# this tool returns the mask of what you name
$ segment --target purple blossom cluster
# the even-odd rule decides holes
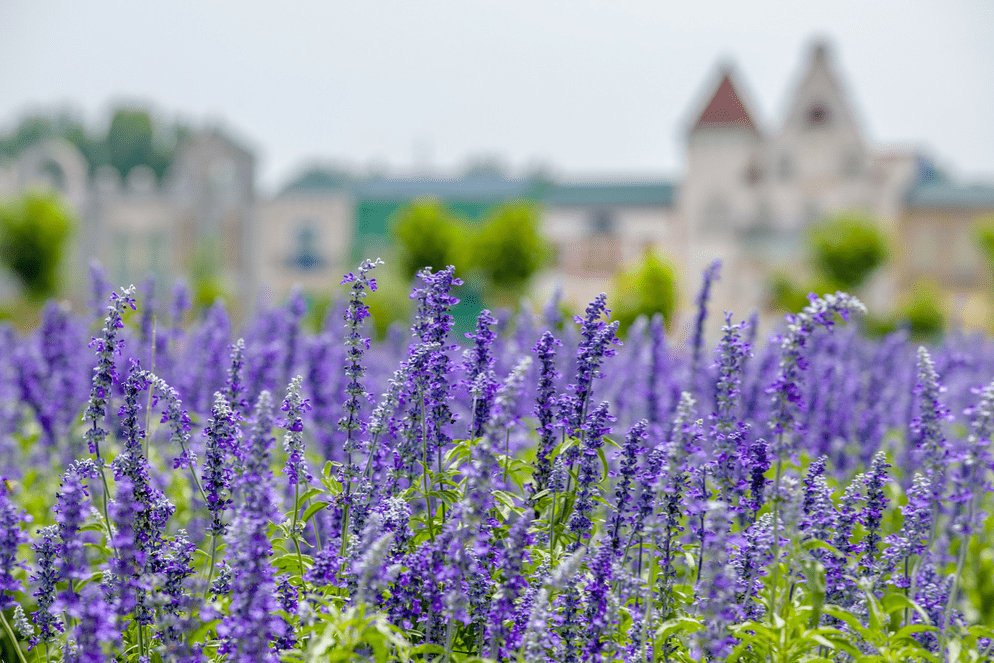
[[[8,331],[13,353],[0,360],[0,449],[12,468],[0,486],[0,653],[63,661],[278,661],[482,657],[497,661],[681,661],[780,660],[761,645],[763,635],[799,628],[794,660],[852,660],[862,655],[882,657],[899,645],[908,660],[938,660],[955,650],[985,661],[991,646],[979,625],[992,594],[976,583],[993,505],[994,344],[981,337],[951,336],[932,348],[917,348],[902,331],[879,340],[859,333],[858,321],[833,329],[865,307],[845,292],[815,297],[766,343],[758,336],[756,316],[736,323],[728,312],[710,362],[704,328],[719,262],[705,270],[696,324],[686,342],[660,316],[631,325],[622,346],[604,294],[564,326],[555,301],[540,324],[534,312],[481,311],[469,331],[453,317],[461,283],[453,268],[419,271],[410,346],[396,330],[380,344],[366,330],[379,260],[365,261],[339,284],[348,288],[317,330],[308,329],[307,300],[296,290],[284,307],[262,306],[238,331],[220,301],[191,318],[188,290],[175,289],[167,326],[153,328],[154,284],[113,294],[97,272],[94,289],[110,303],[89,351],[79,339],[94,319],[50,304],[38,329],[22,338]],[[886,646],[860,631],[894,605]],[[278,412],[271,393],[287,394]]]

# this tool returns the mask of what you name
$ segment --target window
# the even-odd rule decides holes
[[[305,222],[297,227],[295,235],[289,263],[301,271],[312,271],[320,268],[327,262],[319,255],[318,246],[318,236],[313,224],[309,222]]]
[[[745,175],[745,180],[749,185],[754,186],[758,185],[762,181],[764,173],[760,166],[752,162],[746,170]]]
[[[784,155],[780,157],[778,164],[778,175],[781,180],[787,180],[791,178],[793,174],[793,166],[790,157]]]
[[[816,128],[825,126],[829,124],[831,117],[830,109],[823,102],[814,102],[808,108],[805,115],[807,126],[810,128]]]
[[[590,220],[590,229],[593,234],[612,234],[615,230],[615,219],[611,210],[605,209],[598,209],[593,214]]]

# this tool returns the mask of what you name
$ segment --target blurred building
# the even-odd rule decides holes
[[[671,260],[679,273],[681,306],[686,310],[693,302],[702,270],[716,257],[724,261],[720,285],[713,290],[712,311],[730,310],[743,317],[756,309],[771,322],[767,289],[774,270],[803,277],[806,269],[806,235],[811,224],[831,213],[858,209],[880,219],[897,247],[890,265],[862,292],[873,311],[884,313],[922,278],[938,284],[945,299],[944,306],[964,321],[991,320],[991,276],[972,236],[978,220],[994,213],[994,186],[956,186],[915,149],[883,150],[870,144],[826,44],[816,43],[807,56],[782,118],[770,124],[760,119],[733,67],[720,68],[691,112],[686,134],[687,170],[679,179],[638,179],[556,182],[540,176],[514,178],[491,169],[453,177],[418,176],[357,178],[350,173],[312,168],[273,197],[260,197],[254,189],[254,154],[220,131],[194,132],[184,141],[161,183],[144,167],[133,168],[125,182],[110,167],[91,174],[82,155],[68,142],[45,142],[30,149],[12,163],[0,164],[0,197],[33,187],[56,188],[76,211],[81,224],[70,271],[79,300],[86,298],[86,264],[90,255],[101,259],[114,283],[137,283],[150,271],[165,283],[191,271],[208,272],[241,302],[249,305],[260,288],[281,301],[297,283],[309,292],[329,292],[361,258],[389,255],[390,225],[396,214],[415,199],[434,198],[471,223],[482,220],[506,202],[531,199],[540,207],[542,230],[555,247],[555,264],[535,281],[535,299],[561,288],[567,300],[580,307],[601,291],[611,292],[613,276],[650,249]],[[722,316],[712,314],[710,335],[715,337]]]
[[[78,226],[67,269],[71,294],[80,306],[89,298],[87,273],[89,260],[95,257],[102,263],[114,284],[137,284],[150,273],[156,277],[161,295],[179,277],[195,272],[218,280],[241,301],[250,301],[258,283],[256,220],[258,204],[255,191],[255,156],[221,131],[195,132],[181,145],[166,176],[160,183],[150,169],[141,165],[132,169],[124,182],[114,168],[103,167],[91,174],[84,156],[67,141],[48,141],[35,145],[10,164],[0,164],[0,198],[31,189],[54,190],[60,194],[75,214]]]

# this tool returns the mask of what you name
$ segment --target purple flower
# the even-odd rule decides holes
[[[764,494],[768,482],[764,476],[771,466],[767,452],[768,446],[765,440],[761,438],[751,442],[747,459],[747,464],[749,479],[750,496],[747,506],[753,513],[754,521],[765,500]]]
[[[781,353],[777,378],[767,391],[772,394],[773,414],[769,424],[776,437],[771,449],[774,457],[782,461],[793,455],[794,443],[793,435],[798,429],[798,415],[806,410],[800,387],[800,376],[807,366],[803,351],[811,334],[820,326],[830,329],[834,324],[834,318],[836,314],[847,320],[852,312],[866,312],[865,306],[856,298],[842,291],[819,298],[812,292],[808,297],[810,303],[799,314],[787,314],[787,332],[780,337]]]
[[[702,272],[702,284],[696,300],[698,312],[692,345],[691,372],[692,379],[696,380],[703,352],[703,346],[704,328],[707,315],[707,304],[713,282],[719,279],[721,264],[721,259],[716,259]]]
[[[57,542],[58,527],[53,525],[39,529],[40,539],[32,545],[35,552],[37,570],[30,578],[39,584],[34,594],[38,609],[32,613],[33,623],[39,627],[38,633],[31,638],[30,644],[32,648],[40,642],[47,644],[64,630],[61,621],[53,612],[52,606],[56,599],[56,586],[60,578],[57,557],[60,547]]]
[[[17,558],[18,548],[22,543],[26,543],[28,539],[26,534],[21,527],[21,523],[30,522],[31,518],[27,515],[25,511],[16,507],[8,495],[5,486],[0,481],[0,610],[5,610],[13,606],[12,594],[23,589],[20,582],[13,575],[15,568],[27,569],[26,565]]]
[[[723,500],[731,505],[733,495],[741,498],[742,482],[742,459],[746,451],[742,446],[747,428],[736,416],[741,398],[741,384],[744,361],[751,353],[751,348],[741,340],[741,334],[747,324],[743,321],[736,325],[731,324],[731,314],[727,312],[722,338],[716,352],[715,367],[720,371],[715,388],[715,410],[712,416],[711,436],[713,441],[714,473]]]
[[[939,394],[946,390],[941,386],[931,356],[924,347],[918,347],[917,380],[914,392],[918,397],[920,414],[911,421],[911,430],[914,435],[914,460],[924,468],[926,476],[930,479],[933,500],[937,501],[944,495],[946,479],[946,468],[949,463],[950,451],[942,427],[942,421],[949,419],[949,409],[941,402]]]
[[[536,431],[541,435],[536,453],[534,477],[535,485],[535,492],[539,492],[547,487],[550,475],[552,471],[550,457],[555,445],[555,416],[553,410],[556,400],[556,381],[560,377],[555,367],[555,347],[563,345],[547,330],[533,348],[539,359],[540,365],[540,374],[536,399],[535,414],[540,424]]]
[[[905,521],[900,532],[888,535],[885,540],[883,556],[886,570],[890,572],[899,571],[894,584],[900,588],[907,588],[910,584],[910,569],[909,564],[912,557],[920,557],[925,554],[928,546],[933,517],[932,489],[929,478],[917,473],[912,486],[907,493],[908,503],[901,508]]]
[[[617,500],[615,508],[615,514],[612,519],[610,546],[617,554],[620,550],[621,543],[620,536],[620,527],[625,518],[628,504],[631,500],[631,493],[632,481],[636,474],[638,463],[638,456],[642,449],[642,444],[646,438],[646,429],[648,422],[644,419],[635,423],[629,430],[622,448],[620,478],[615,488],[615,496]]]
[[[288,455],[284,471],[291,485],[310,482],[313,478],[304,459],[303,422],[302,417],[304,412],[310,409],[308,401],[300,396],[302,377],[297,375],[291,382],[287,390],[287,395],[281,407],[282,411],[287,413],[283,425],[286,431],[284,438],[283,446]]]
[[[615,336],[619,325],[617,321],[609,323],[599,318],[609,316],[610,310],[606,308],[606,295],[602,293],[587,307],[585,317],[576,316],[574,320],[580,327],[581,340],[577,350],[576,381],[571,387],[574,393],[564,401],[565,409],[565,422],[570,433],[577,430],[586,419],[588,405],[592,392],[594,379],[601,377],[600,367],[604,358],[614,356],[617,352],[610,346],[622,344]]]
[[[498,597],[491,602],[485,637],[490,642],[490,656],[498,660],[509,655],[518,648],[518,643],[511,637],[511,633],[504,623],[515,616],[514,605],[529,583],[523,573],[523,567],[529,557],[529,546],[532,542],[528,530],[532,519],[526,515],[518,517],[510,528],[499,556],[497,567],[503,580]]]
[[[77,621],[74,631],[76,643],[74,647],[67,645],[63,659],[64,663],[106,663],[112,659],[107,656],[105,644],[122,641],[121,632],[115,627],[113,617],[116,611],[107,604],[97,584],[90,582],[82,591],[79,601],[67,608],[67,615]]]
[[[224,511],[231,503],[230,495],[232,470],[227,460],[234,456],[240,434],[235,417],[224,396],[217,391],[210,419],[204,429],[205,442],[205,465],[203,473],[203,486],[207,499],[207,507],[212,519],[207,532],[214,536],[222,536],[227,533],[228,526],[223,520]]]
[[[732,541],[729,513],[723,502],[711,502],[708,506],[704,540],[701,553],[703,557],[697,603],[704,629],[694,634],[693,638],[697,649],[711,658],[721,659],[728,656],[735,641],[729,630],[731,625],[741,620],[741,607],[736,598],[738,578],[729,554]]]
[[[234,663],[252,663],[273,662],[277,660],[270,647],[270,642],[284,635],[287,627],[276,613],[274,572],[269,559],[273,547],[267,535],[269,523],[276,515],[272,473],[269,468],[271,449],[274,441],[271,436],[273,426],[272,399],[268,392],[263,391],[257,400],[247,448],[240,459],[239,472],[235,486],[237,509],[232,525],[233,534],[229,550],[229,561],[231,568],[231,596],[228,613],[216,629],[223,642],[221,650]]]
[[[97,365],[94,369],[91,392],[88,404],[83,420],[93,423],[91,428],[86,431],[84,436],[88,443],[90,453],[97,456],[98,462],[103,463],[99,448],[101,442],[105,440],[108,433],[99,426],[105,416],[115,379],[118,377],[115,366],[115,357],[121,354],[124,343],[119,337],[119,330],[124,328],[123,315],[128,305],[135,311],[134,286],[122,290],[121,294],[111,293],[102,336],[93,338],[90,344],[91,349],[96,347]]]
[[[866,500],[861,520],[866,530],[866,534],[861,547],[862,556],[860,564],[861,570],[865,575],[872,574],[876,568],[876,557],[879,545],[881,524],[884,510],[889,500],[886,496],[885,488],[889,482],[889,477],[887,471],[891,466],[887,463],[885,454],[881,451],[875,454],[869,471],[865,478]]]
[[[467,384],[474,389],[473,398],[473,421],[469,436],[475,438],[480,437],[490,416],[490,410],[496,390],[492,371],[494,363],[491,348],[497,334],[490,328],[498,322],[488,309],[483,309],[477,317],[475,332],[466,332],[465,337],[473,341],[473,346],[464,352],[464,369],[467,374]],[[476,392],[476,380],[484,380],[479,389],[479,396]]]
[[[588,417],[583,429],[583,447],[580,457],[580,466],[577,481],[576,500],[573,511],[568,522],[568,530],[577,536],[573,546],[573,550],[580,545],[584,537],[589,536],[593,526],[590,516],[594,509],[594,500],[600,490],[598,469],[600,465],[598,451],[603,445],[603,437],[611,430],[609,423],[616,419],[608,413],[608,402],[602,402]]]
[[[585,661],[604,661],[604,637],[611,623],[608,612],[608,605],[611,592],[612,566],[615,556],[611,546],[606,542],[602,542],[590,565],[591,578],[585,588],[587,599],[587,605],[584,614],[584,625],[586,634]]]
[[[362,382],[365,371],[362,361],[364,353],[370,349],[370,339],[362,335],[362,326],[365,319],[369,317],[369,308],[364,302],[367,288],[371,292],[376,290],[376,280],[366,275],[378,265],[383,264],[379,258],[374,261],[366,260],[360,264],[358,276],[352,273],[345,275],[340,285],[352,283],[349,302],[344,316],[346,331],[345,339],[346,353],[346,362],[345,373],[348,380],[345,390],[349,396],[344,405],[346,414],[339,422],[339,429],[346,431],[345,451],[351,460],[351,454],[357,447],[358,439],[353,439],[356,432],[361,432],[362,426],[361,410],[364,402],[371,402],[371,397]]]

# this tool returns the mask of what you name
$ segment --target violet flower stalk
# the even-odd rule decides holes
[[[606,308],[606,295],[601,292],[587,308],[585,317],[575,316],[574,321],[580,325],[581,340],[577,350],[576,381],[571,387],[574,393],[565,399],[566,423],[570,433],[578,430],[586,419],[588,406],[592,392],[594,379],[601,377],[600,367],[604,358],[614,356],[617,352],[610,346],[621,345],[621,341],[615,337],[619,325],[618,321],[609,323],[599,318],[609,316],[611,310]]]
[[[314,480],[304,458],[303,423],[302,415],[309,409],[308,401],[299,395],[303,377],[295,376],[288,387],[286,397],[280,409],[287,414],[283,423],[286,432],[284,438],[283,447],[287,454],[287,461],[284,467],[284,472],[294,489],[294,503],[290,534],[296,551],[300,568],[304,569],[300,550],[299,539],[303,527],[298,521],[300,510],[300,485]],[[346,530],[343,529],[342,538],[346,538]]]
[[[747,324],[743,321],[735,325],[731,323],[731,313],[726,313],[722,339],[716,351],[716,366],[719,372],[715,390],[715,410],[712,416],[712,429],[714,464],[714,475],[719,487],[721,498],[731,506],[733,495],[741,499],[742,480],[741,476],[742,459],[746,450],[741,447],[747,428],[737,417],[741,396],[741,384],[744,361],[751,353],[751,349],[740,337]]]
[[[536,399],[535,414],[540,424],[536,430],[539,434],[540,439],[536,453],[534,477],[534,493],[540,492],[546,488],[552,471],[550,457],[555,446],[555,417],[553,409],[556,402],[556,380],[560,377],[555,367],[555,347],[563,345],[547,330],[533,348],[540,362],[540,374]]]
[[[729,630],[729,626],[741,620],[740,606],[736,598],[737,576],[729,555],[731,537],[729,512],[722,502],[712,502],[708,509],[704,540],[701,552],[704,561],[698,593],[698,606],[705,629],[694,634],[695,645],[700,653],[714,659],[722,659],[730,654],[735,641]]]
[[[41,642],[47,646],[60,633],[64,631],[61,621],[54,613],[52,607],[56,600],[57,584],[60,579],[57,557],[59,551],[58,536],[58,527],[54,525],[39,529],[39,540],[32,545],[37,562],[36,574],[32,574],[31,579],[38,583],[38,589],[33,593],[38,609],[32,613],[32,622],[38,626],[38,632],[29,640],[32,648]]]
[[[889,500],[886,496],[885,488],[889,481],[887,470],[891,467],[886,461],[885,452],[879,451],[873,458],[870,469],[865,478],[866,500],[861,520],[866,530],[866,534],[861,546],[860,570],[863,575],[872,575],[877,569],[876,557],[881,539],[880,532],[883,513]]]
[[[780,337],[781,353],[777,378],[767,391],[772,394],[773,414],[769,424],[776,438],[769,448],[776,459],[776,468],[773,487],[773,520],[774,570],[769,613],[772,618],[775,612],[779,576],[780,538],[778,529],[780,521],[779,513],[782,500],[780,486],[784,461],[793,455],[796,434],[798,430],[798,414],[804,411],[804,403],[800,388],[800,375],[807,365],[803,353],[806,343],[817,327],[832,328],[836,314],[847,321],[852,312],[866,313],[866,308],[858,299],[846,293],[838,292],[820,297],[812,293],[808,294],[809,304],[799,314],[787,314],[787,332]]]
[[[594,498],[600,491],[598,466],[599,462],[598,451],[603,445],[603,438],[611,429],[609,423],[616,420],[608,411],[608,402],[602,402],[589,416],[583,427],[583,448],[581,452],[579,472],[576,489],[576,500],[568,524],[569,531],[577,536],[572,547],[573,551],[579,547],[584,537],[588,536],[593,526],[590,516],[594,509]]]
[[[696,300],[698,311],[692,345],[691,370],[691,378],[696,384],[700,364],[703,352],[705,323],[707,316],[707,304],[710,297],[710,292],[713,282],[719,279],[721,264],[721,259],[715,259],[702,273],[702,284]]]
[[[369,403],[371,398],[362,382],[366,370],[362,362],[364,354],[370,347],[370,338],[362,336],[363,321],[370,316],[369,308],[364,301],[368,294],[366,291],[375,292],[377,288],[376,280],[367,276],[370,271],[383,263],[379,258],[373,261],[365,260],[360,264],[357,275],[351,272],[345,275],[340,285],[352,283],[349,302],[344,316],[346,331],[345,340],[347,359],[345,372],[349,381],[346,387],[348,398],[344,405],[346,414],[339,422],[339,428],[346,432],[345,450],[348,464],[352,464],[352,452],[358,449],[358,434],[362,432],[362,417],[361,412],[364,402]]]
[[[136,310],[134,285],[122,290],[120,295],[112,291],[102,336],[92,338],[89,348],[96,347],[97,365],[94,369],[91,392],[83,420],[91,422],[91,426],[84,434],[90,453],[95,455],[103,484],[102,501],[104,517],[109,538],[110,534],[110,520],[107,508],[109,489],[104,470],[105,462],[100,452],[100,443],[104,441],[109,433],[100,426],[106,416],[114,382],[117,377],[114,358],[121,353],[124,343],[119,337],[119,329],[124,329],[123,316],[128,306]]]
[[[945,491],[946,477],[946,468],[949,462],[949,449],[942,427],[942,422],[949,418],[949,410],[941,401],[939,395],[945,390],[941,385],[929,352],[923,347],[918,347],[917,380],[914,392],[918,397],[920,413],[911,423],[911,430],[915,434],[914,451],[915,460],[921,464],[930,480],[933,500],[938,510],[940,501]],[[938,511],[933,516],[933,527],[937,524]]]
[[[268,524],[277,516],[272,473],[269,468],[271,449],[274,441],[271,436],[273,426],[272,397],[264,390],[258,398],[248,442],[249,448],[239,464],[239,472],[235,485],[238,508],[232,526],[233,535],[229,550],[231,573],[231,600],[228,613],[217,627],[218,634],[223,641],[221,652],[227,655],[232,663],[275,663],[277,658],[270,648],[271,641],[285,634],[285,624],[276,613],[274,572],[269,559],[273,547],[267,535]]]
[[[620,453],[622,460],[619,480],[615,488],[615,496],[617,500],[615,508],[615,514],[612,519],[610,544],[613,551],[617,554],[621,546],[620,531],[631,497],[632,482],[636,475],[638,464],[638,456],[642,449],[642,444],[646,438],[648,422],[644,419],[635,423],[629,430]]]
[[[3,615],[3,611],[15,605],[11,594],[23,590],[21,583],[13,575],[15,568],[27,569],[26,565],[17,558],[18,546],[27,542],[27,536],[21,527],[21,522],[30,522],[30,517],[22,510],[17,508],[7,494],[5,482],[0,481],[0,620],[14,648],[23,662],[24,658],[20,651],[15,634]]]
[[[473,417],[470,433],[471,438],[480,437],[489,418],[493,400],[496,393],[496,381],[492,372],[494,361],[491,349],[497,334],[490,328],[498,322],[488,309],[483,309],[477,319],[475,331],[465,333],[465,337],[473,341],[473,346],[464,352],[464,368],[467,374],[467,384],[480,392],[478,396],[474,390],[473,408]],[[477,388],[476,381],[481,380],[481,385]]]

